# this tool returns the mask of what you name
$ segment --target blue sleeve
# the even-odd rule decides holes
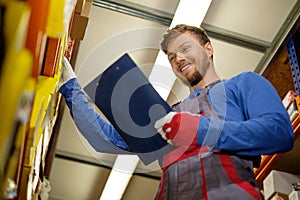
[[[265,155],[284,152],[291,150],[293,147],[294,139],[294,135],[289,116],[282,103],[274,87],[263,77],[254,73],[246,73],[235,89],[237,95],[233,96],[228,92],[228,88],[226,88],[226,102],[231,101],[236,101],[239,107],[238,110],[241,110],[244,119],[242,119],[232,110],[228,104],[225,110],[224,119],[209,119],[201,116],[199,121],[198,138],[197,145],[202,145],[204,141],[209,146],[217,150],[223,150],[235,152],[236,154],[250,156]]]
[[[88,101],[86,96],[78,82],[76,78],[73,78],[60,87],[59,92],[62,94],[69,109],[72,117],[79,131],[94,149],[99,152],[106,153],[116,153],[120,154],[125,153],[127,154],[130,153],[124,150],[129,150],[129,147],[112,125],[103,119],[100,115]]]

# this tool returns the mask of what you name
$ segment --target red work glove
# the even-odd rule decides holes
[[[170,112],[165,116],[161,119],[157,120],[154,126],[157,130],[157,131],[162,137],[164,139],[169,143],[178,146],[189,146],[193,144],[196,144],[197,140],[198,126],[200,118],[200,115],[194,115],[190,113],[182,112]]]

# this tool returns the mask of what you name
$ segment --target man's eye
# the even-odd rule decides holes
[[[175,58],[175,56],[169,56],[169,61],[173,61]]]
[[[190,47],[183,47],[182,52],[186,52],[189,48]]]

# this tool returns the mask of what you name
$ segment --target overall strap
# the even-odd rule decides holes
[[[256,191],[254,187],[248,182],[244,180],[242,180],[238,174],[238,173],[230,156],[229,155],[219,154],[218,155],[218,156],[225,171],[228,177],[231,181],[233,183],[240,187],[240,188],[246,192],[256,200],[258,200],[260,199],[260,195],[258,191]]]
[[[203,115],[208,118],[217,119],[218,117],[214,111],[212,107],[208,98],[208,92],[209,88],[203,88],[202,91],[193,98],[189,99],[185,99],[185,100],[176,104],[172,106],[172,109],[176,112],[189,112],[193,114],[199,114]]]

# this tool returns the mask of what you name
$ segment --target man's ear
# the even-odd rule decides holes
[[[214,52],[211,42],[207,42],[204,46],[204,47],[206,50],[210,58],[211,57],[212,57]]]

